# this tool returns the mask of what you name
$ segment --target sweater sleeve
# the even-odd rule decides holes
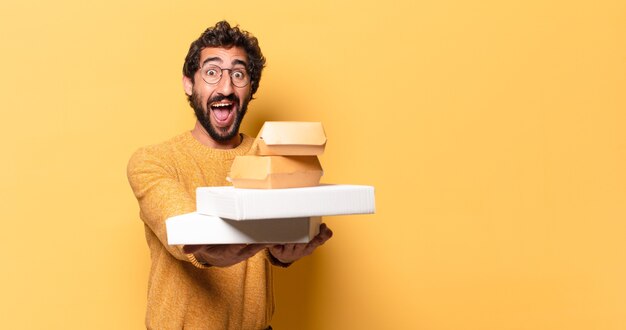
[[[143,148],[134,153],[127,166],[127,176],[132,189],[139,203],[140,209],[140,217],[158,238],[162,245],[177,259],[191,262],[197,267],[203,267],[195,259],[192,254],[184,254],[181,246],[171,246],[167,244],[167,238],[165,220],[170,217],[195,211],[195,202],[180,182],[176,180],[176,173],[172,165],[168,164],[155,152],[151,152],[147,149]]]

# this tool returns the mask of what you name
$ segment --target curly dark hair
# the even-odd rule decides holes
[[[265,59],[258,44],[258,39],[246,31],[240,30],[238,26],[233,27],[226,21],[220,21],[213,26],[205,30],[198,39],[192,42],[185,60],[183,68],[183,74],[193,82],[195,73],[199,68],[200,54],[202,49],[208,47],[222,47],[226,48],[235,47],[241,47],[246,53],[249,61],[247,69],[250,75],[251,83],[251,95],[254,95],[259,86],[262,71],[265,65]]]

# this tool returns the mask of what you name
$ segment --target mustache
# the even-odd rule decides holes
[[[207,100],[207,107],[212,103],[221,101],[226,100],[228,100],[234,102],[239,103],[239,99],[235,94],[232,94],[228,95],[217,95]]]

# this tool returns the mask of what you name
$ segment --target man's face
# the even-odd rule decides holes
[[[189,78],[183,77],[184,92],[191,96],[192,106],[198,120],[208,133],[212,139],[218,142],[224,142],[229,141],[237,136],[241,122],[246,112],[248,103],[251,97],[251,82],[243,87],[236,87],[231,80],[231,70],[223,70],[221,79],[216,84],[209,84],[204,81],[201,73],[203,68],[211,65],[226,69],[246,69],[248,64],[247,55],[243,49],[237,47],[227,48],[204,48],[200,55],[200,69],[195,73],[193,84]]]

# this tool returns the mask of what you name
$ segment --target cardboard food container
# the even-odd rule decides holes
[[[373,186],[359,185],[337,185],[324,184],[314,187],[309,187],[282,189],[241,189],[230,186],[212,187],[197,187],[196,192],[196,205],[198,213],[247,222],[270,218],[295,218],[315,216],[325,216],[359,214],[371,214],[375,212],[375,192]]]
[[[215,244],[240,244],[263,243],[275,243],[279,244],[290,243],[307,243],[319,233],[319,227],[322,222],[321,217],[311,217],[276,219],[269,219],[254,221],[240,221],[224,219],[217,217],[193,212],[166,219],[166,226],[168,245]]]
[[[273,122],[269,121],[264,123],[251,149],[253,154],[264,156],[276,155],[291,156],[311,156],[323,154],[327,140],[322,124],[319,122]]]
[[[240,188],[271,189],[317,186],[323,173],[321,165],[316,156],[237,156],[234,160],[229,173],[227,180],[233,183],[233,187]]]

